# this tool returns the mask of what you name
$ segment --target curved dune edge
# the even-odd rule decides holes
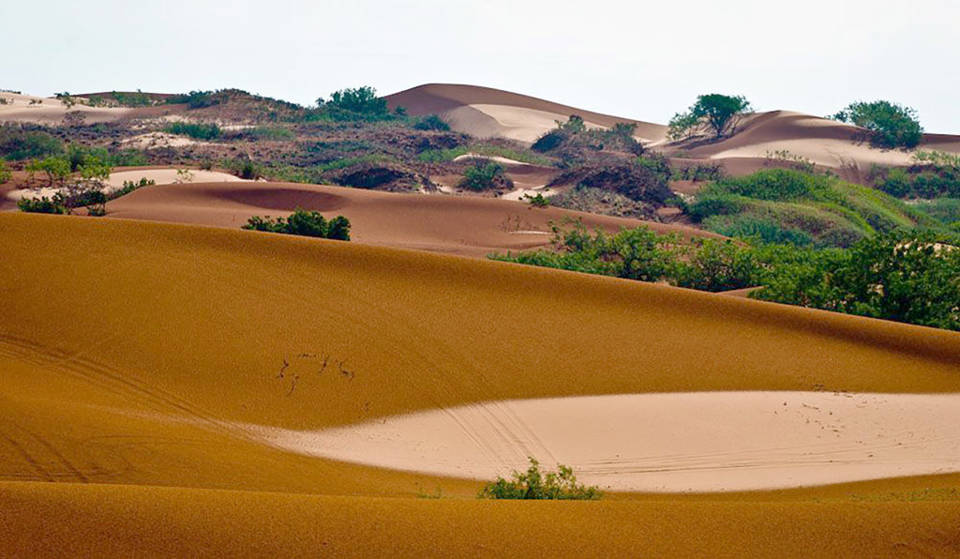
[[[960,437],[955,427],[960,421],[960,395],[864,394],[809,392],[697,392],[687,393],[631,394],[490,402],[384,418],[356,425],[314,431],[246,427],[268,443],[289,451],[367,465],[446,476],[485,480],[526,468],[528,456],[547,464],[570,464],[582,482],[610,490],[665,493],[764,490],[885,478],[960,472]]]

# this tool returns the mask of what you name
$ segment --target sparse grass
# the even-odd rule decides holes
[[[570,467],[558,464],[556,472],[542,472],[538,461],[530,457],[530,465],[525,472],[514,471],[510,480],[500,477],[493,482],[486,485],[479,494],[479,498],[490,499],[537,500],[596,500],[602,498],[602,492],[596,487],[579,484],[575,475]]]

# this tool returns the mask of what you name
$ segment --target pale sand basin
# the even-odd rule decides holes
[[[172,168],[170,169],[155,169],[120,171],[111,174],[108,183],[111,187],[118,188],[123,186],[124,181],[138,181],[142,178],[155,181],[157,185],[172,184],[187,182],[198,183],[219,182],[251,182],[228,173],[216,171],[189,169],[189,174],[185,177],[178,176],[178,169]]]
[[[909,394],[856,394],[813,392],[743,392],[658,393],[501,401],[382,418],[371,422],[315,431],[301,431],[245,426],[268,444],[297,453],[386,468],[473,479],[488,479],[526,466],[526,456],[533,456],[548,466],[560,463],[571,465],[581,481],[611,490],[662,492],[709,492],[782,488],[960,471],[960,394],[921,395]]]

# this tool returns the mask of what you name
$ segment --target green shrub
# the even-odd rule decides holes
[[[187,136],[199,140],[213,140],[219,138],[222,132],[219,126],[214,123],[194,123],[178,121],[169,124],[162,129],[168,133]]]
[[[506,169],[500,164],[493,161],[478,159],[469,167],[464,172],[464,176],[458,185],[462,188],[479,191],[502,187],[507,184],[507,180],[504,174]]]
[[[6,161],[0,158],[0,184],[3,184],[11,180],[12,176],[12,172],[7,168]]]
[[[214,92],[210,91],[191,91],[190,93],[174,95],[166,99],[164,103],[171,104],[187,104],[190,109],[195,109],[208,107],[219,104],[219,100],[214,97]]]
[[[293,214],[286,218],[280,217],[274,219],[255,216],[249,219],[247,224],[243,225],[243,229],[331,239],[350,241],[350,223],[348,219],[342,216],[338,216],[328,221],[317,211],[308,211],[297,208]]]
[[[414,125],[414,128],[420,130],[445,131],[449,131],[451,126],[436,114],[431,114],[417,120]]]
[[[527,199],[531,206],[540,208],[544,208],[549,207],[550,203],[548,199],[544,197],[542,193],[538,192],[534,197],[529,194],[525,194],[523,198]]]
[[[923,136],[923,129],[920,124],[915,110],[895,103],[881,100],[873,102],[855,102],[831,117],[843,122],[848,122],[866,129],[871,143],[879,147],[891,148],[900,147],[911,148],[919,144]]]
[[[529,457],[530,465],[525,472],[514,471],[510,480],[500,477],[493,482],[486,485],[479,494],[479,498],[492,499],[551,500],[596,500],[602,498],[602,494],[597,487],[583,485],[578,483],[575,475],[570,467],[557,464],[558,472],[541,472],[538,460]]]
[[[1,125],[0,130],[0,157],[13,161],[18,161],[27,159],[42,158],[63,153],[63,145],[61,141],[48,133],[37,130],[29,130],[13,125]]]
[[[64,205],[62,197],[58,194],[52,198],[44,197],[35,199],[21,198],[17,204],[20,211],[34,213],[57,214],[69,214],[69,209]]]
[[[547,132],[540,136],[533,144],[531,149],[538,152],[543,153],[556,149],[562,146],[570,136],[571,134],[561,129],[555,129]]]

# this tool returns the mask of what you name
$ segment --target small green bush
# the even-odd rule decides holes
[[[168,133],[187,136],[199,140],[213,140],[219,138],[222,132],[219,126],[214,123],[194,123],[178,121],[169,124],[162,129]]]
[[[12,172],[7,168],[6,161],[0,158],[0,184],[3,184],[11,180],[12,176]]]
[[[529,194],[525,194],[524,198],[528,200],[529,204],[534,207],[540,208],[544,208],[549,207],[550,203],[548,199],[544,197],[542,193],[538,192],[534,197]]]
[[[293,214],[286,218],[280,217],[274,219],[255,216],[249,219],[247,224],[243,225],[243,229],[331,239],[350,241],[350,223],[348,219],[342,216],[338,216],[328,221],[317,211],[308,211],[297,208]]]
[[[219,100],[214,97],[214,92],[210,91],[192,91],[188,93],[170,96],[164,102],[168,104],[187,104],[190,109],[195,109],[208,107],[219,104]]]
[[[493,482],[486,485],[479,493],[479,498],[490,499],[544,500],[596,500],[601,498],[602,494],[597,487],[583,485],[578,483],[575,475],[570,467],[557,464],[558,472],[541,472],[538,460],[529,457],[530,465],[525,472],[514,471],[510,480],[500,477]]]

